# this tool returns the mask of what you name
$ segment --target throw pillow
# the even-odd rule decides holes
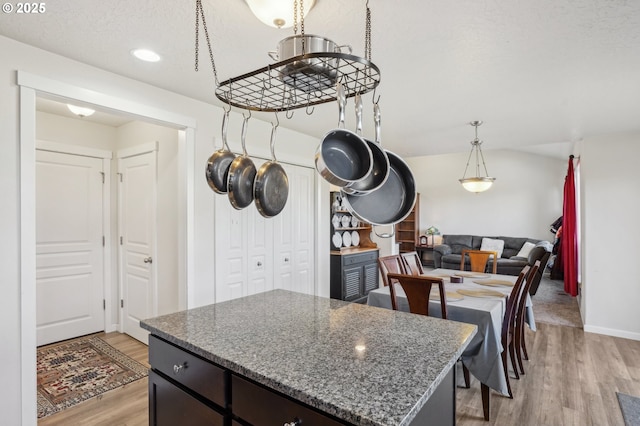
[[[531,251],[535,246],[535,244],[531,242],[525,242],[524,244],[516,256],[521,257],[528,258],[529,254]]]
[[[499,259],[501,257],[504,249],[504,240],[493,239],[489,238],[483,237],[480,250],[487,251],[496,251]]]

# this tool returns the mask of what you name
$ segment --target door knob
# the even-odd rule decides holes
[[[146,263],[152,263],[152,257],[148,257],[144,259],[143,262]]]
[[[257,264],[258,267],[261,267],[262,266],[262,262],[258,261]]]

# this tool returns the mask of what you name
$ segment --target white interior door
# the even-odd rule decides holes
[[[156,150],[119,159],[118,163],[119,183],[120,266],[121,276],[121,312],[123,332],[143,342],[148,344],[148,332],[139,326],[140,320],[156,316],[156,301],[157,297],[156,270],[154,260],[156,253],[156,193],[157,189]]]
[[[248,209],[255,208],[253,204],[240,211],[233,209],[226,195],[212,194],[215,198],[215,283],[215,301],[220,302],[241,297],[247,295],[247,227]]]
[[[314,266],[315,192],[315,170],[308,168],[289,165],[284,165],[289,181],[289,197],[287,205],[281,214],[276,216],[275,229],[275,249],[276,285],[280,288],[310,294],[315,294],[314,279]]]
[[[102,217],[103,213],[103,170],[102,159],[61,153],[36,150],[36,292],[37,344],[41,345],[104,330],[103,235]]]

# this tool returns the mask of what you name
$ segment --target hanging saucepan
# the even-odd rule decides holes
[[[206,168],[206,176],[209,186],[217,193],[222,194],[227,192],[227,179],[229,167],[236,156],[229,149],[227,141],[227,126],[230,109],[229,110],[225,109],[222,124],[222,136],[223,144],[221,148],[213,153],[209,158]]]
[[[270,142],[270,147],[272,159],[261,166],[256,174],[253,187],[256,207],[262,216],[268,218],[275,216],[283,210],[286,204],[288,196],[289,188],[288,178],[284,169],[277,161],[274,151],[276,132],[278,124],[272,124],[272,128]]]
[[[385,183],[379,188],[367,194],[359,196],[347,194],[342,190],[343,202],[352,214],[361,221],[370,223],[377,226],[394,225],[403,220],[411,213],[417,198],[415,179],[408,165],[397,155],[385,149],[390,163],[389,175]],[[374,106],[374,112],[376,132],[376,142],[380,142],[380,111],[377,102]],[[381,235],[376,233],[379,237],[389,237],[394,234],[385,234]]]
[[[373,163],[372,170],[365,178],[348,186],[343,188],[345,193],[358,196],[366,194],[382,186],[386,181],[389,175],[390,166],[388,157],[386,153],[382,148],[379,143],[365,139],[365,140],[372,152]],[[361,136],[362,132],[362,99],[359,93],[355,97],[356,121],[356,133]]]
[[[337,82],[337,98],[339,106],[339,128],[326,133],[316,151],[315,158],[315,166],[320,175],[331,184],[341,187],[348,186],[368,176],[372,169],[373,164],[372,153],[367,143],[363,138],[351,131],[344,129],[344,122],[346,98],[342,84]]]
[[[335,84],[337,76],[337,58],[318,57],[304,59],[286,64],[281,70],[283,82],[306,92],[329,89]],[[313,35],[293,35],[278,42],[277,51],[269,51],[268,55],[275,61],[284,61],[297,56],[313,53],[333,52],[342,53],[342,48],[348,48],[349,54],[353,50],[347,45],[339,46],[331,40],[324,37]]]
[[[233,207],[239,210],[245,208],[253,202],[254,198],[254,194],[253,187],[256,174],[256,168],[253,162],[249,157],[246,150],[246,138],[247,124],[251,114],[247,115],[243,115],[243,122],[241,135],[242,155],[236,157],[231,164],[229,168],[227,184],[229,200]]]

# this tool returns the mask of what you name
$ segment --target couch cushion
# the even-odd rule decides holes
[[[522,257],[527,258],[530,252],[535,246],[535,244],[529,241],[525,242],[520,250],[516,256],[518,257]]]
[[[522,247],[524,243],[528,241],[536,243],[538,240],[521,237],[516,237],[500,236],[495,238],[501,239],[505,241],[504,251],[502,257],[509,258],[518,254],[519,251]]]
[[[497,251],[497,256],[499,259],[502,255],[504,248],[504,240],[495,239],[487,238],[486,237],[482,239],[482,243],[480,249],[484,251]]]
[[[451,247],[452,253],[460,254],[462,249],[468,249],[473,248],[473,237],[470,235],[443,235],[443,244],[449,245]]]

